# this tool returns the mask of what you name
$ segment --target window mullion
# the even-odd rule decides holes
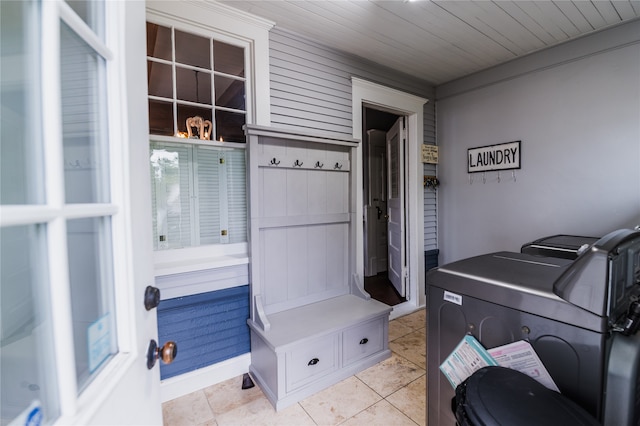
[[[172,60],[172,91],[173,97],[172,101],[173,115],[173,126],[174,128],[173,135],[176,136],[178,135],[178,123],[177,119],[178,115],[177,102],[177,81],[176,60],[175,37],[175,27],[171,26],[171,38]]]
[[[190,189],[189,187],[190,203],[191,243],[192,246],[200,246],[200,216],[199,211],[200,207],[198,169],[198,150],[197,146],[192,146],[189,150],[189,177]]]
[[[74,349],[70,282],[69,278],[66,221],[65,216],[59,216],[47,223],[47,244],[50,284],[50,307],[52,314],[53,345],[54,359],[57,373],[61,416],[73,416],[77,411],[77,387]],[[60,12],[61,2],[42,2],[42,57],[40,74],[42,79],[42,104],[47,106],[46,114],[42,114],[42,127],[47,131],[43,133],[44,141],[44,161],[46,198],[48,207],[59,211],[63,209],[65,193],[64,184],[62,128],[60,61],[60,33],[61,23]]]
[[[229,243],[229,222],[228,207],[227,172],[227,162],[226,153],[224,150],[220,150],[219,155],[219,165],[218,169],[219,179],[219,201],[220,223],[220,243]]]

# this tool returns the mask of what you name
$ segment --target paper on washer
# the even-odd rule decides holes
[[[529,342],[523,340],[486,350],[495,360],[500,366],[510,368],[521,372],[530,376],[548,388],[557,392],[560,392],[557,386],[539,358]]]
[[[494,366],[498,365],[497,363],[482,345],[471,335],[465,335],[462,340],[440,366],[440,369],[451,384],[455,388],[473,373],[481,368],[488,366]]]

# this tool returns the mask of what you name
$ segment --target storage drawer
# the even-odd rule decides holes
[[[302,345],[286,353],[285,370],[286,368],[286,386],[287,392],[289,392],[333,371],[338,370],[339,358],[339,345],[338,334],[327,336]]]
[[[384,344],[383,340],[385,335],[384,331],[386,316],[346,330],[343,332],[343,362],[345,366],[380,351],[384,348]]]

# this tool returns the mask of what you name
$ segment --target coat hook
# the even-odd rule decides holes
[[[340,170],[342,168],[342,164],[339,164],[337,161],[334,167],[334,169]]]
[[[470,172],[468,175],[469,179],[469,184],[472,185],[473,183],[473,176]]]
[[[315,165],[315,168],[321,168],[325,165],[323,164],[321,164],[318,160]]]
[[[297,159],[293,165],[293,167],[302,167],[303,163],[304,162],[301,162],[298,160]]]
[[[498,173],[497,182],[500,183],[501,181],[501,174],[499,170]]]
[[[483,184],[486,184],[486,176],[484,171],[483,174],[482,178]]]
[[[270,165],[273,165],[278,166],[280,163],[280,161],[277,161],[276,158],[273,158],[270,163]]]
[[[512,170],[512,177],[514,182],[516,182],[516,174],[515,170]]]

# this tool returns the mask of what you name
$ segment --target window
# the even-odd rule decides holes
[[[150,165],[152,192],[153,247],[156,252],[156,274],[185,272],[184,265],[175,270],[172,265],[167,273],[167,265],[186,264],[192,265],[192,270],[218,266],[212,259],[231,255],[247,258],[247,231],[246,170],[244,124],[251,121],[249,63],[250,46],[246,42],[217,34],[198,25],[188,26],[158,18],[159,23],[147,22],[147,75],[149,99]]]
[[[246,123],[246,94],[245,53],[244,48],[207,37],[186,32],[171,26],[164,26],[147,22],[147,68],[149,100],[150,134],[194,138],[202,140],[214,140],[222,142],[245,142],[242,126]],[[193,120],[196,116],[200,119],[197,125]]]
[[[226,148],[187,144],[151,142],[151,167],[154,245],[154,250],[162,250],[212,244],[239,243],[247,241],[246,177],[245,150],[236,148]]]

